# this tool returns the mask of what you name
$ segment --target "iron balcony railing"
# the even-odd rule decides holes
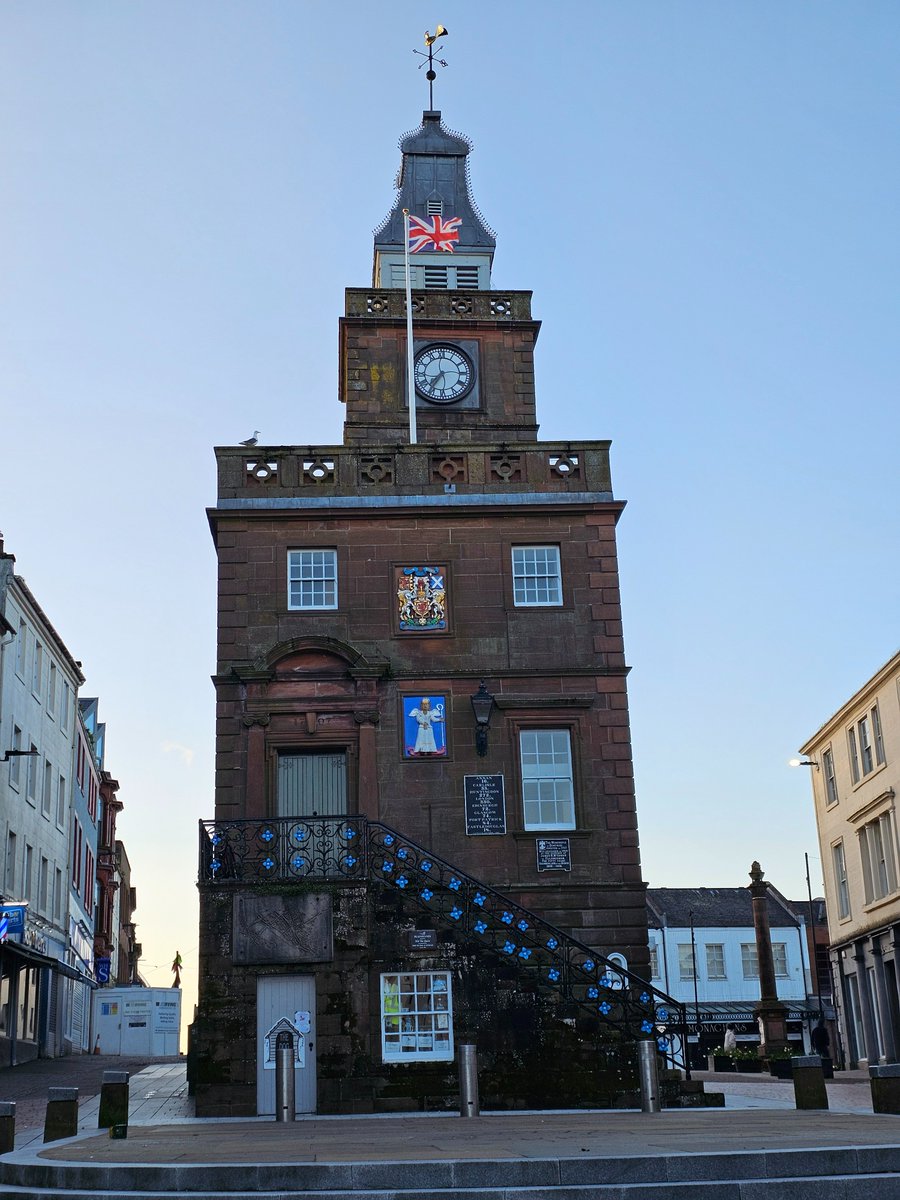
[[[401,894],[405,904],[420,909],[469,947],[494,954],[539,987],[630,1039],[655,1038],[660,1053],[674,1066],[689,1072],[686,1007],[618,964],[385,825],[362,817],[327,817],[307,820],[284,818],[261,821],[200,821],[200,882],[223,885],[286,881],[299,879],[372,883]]]

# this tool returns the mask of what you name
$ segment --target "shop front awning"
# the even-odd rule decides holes
[[[754,1010],[758,1002],[750,1001],[745,1002],[735,1001],[733,1002],[706,1002],[699,1005],[700,1020],[702,1024],[735,1024],[755,1023]],[[801,1021],[818,1017],[820,1010],[817,1000],[803,1000],[781,1001],[787,1010],[787,1020],[792,1021]],[[686,1006],[688,1023],[693,1023],[696,1015],[696,1007],[688,1002]]]
[[[81,982],[91,987],[97,987],[96,981],[77,969],[57,959],[44,954],[19,942],[6,941],[0,944],[0,951],[19,959],[25,965],[51,969],[63,975]]]

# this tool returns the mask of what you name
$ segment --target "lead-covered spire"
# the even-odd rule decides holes
[[[415,219],[419,249],[412,257],[413,287],[482,290],[490,288],[490,271],[497,239],[472,198],[467,158],[473,147],[469,139],[442,126],[440,111],[424,111],[421,127],[400,139],[402,158],[397,180],[397,197],[389,214],[374,233],[373,285],[387,288],[404,286],[404,235],[403,208],[407,208]]]

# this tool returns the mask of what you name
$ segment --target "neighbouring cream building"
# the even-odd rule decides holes
[[[848,1063],[900,1060],[900,875],[896,800],[900,777],[900,651],[867,681],[800,749],[810,763],[826,895],[832,968]]]

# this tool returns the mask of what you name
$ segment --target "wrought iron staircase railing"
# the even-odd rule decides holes
[[[514,965],[520,975],[629,1039],[655,1038],[661,1056],[689,1075],[686,1007],[616,963],[383,824],[360,817],[327,817],[308,820],[282,818],[265,821],[200,821],[200,882],[241,884],[304,879],[375,883],[402,894],[403,901],[424,911],[466,943]]]

